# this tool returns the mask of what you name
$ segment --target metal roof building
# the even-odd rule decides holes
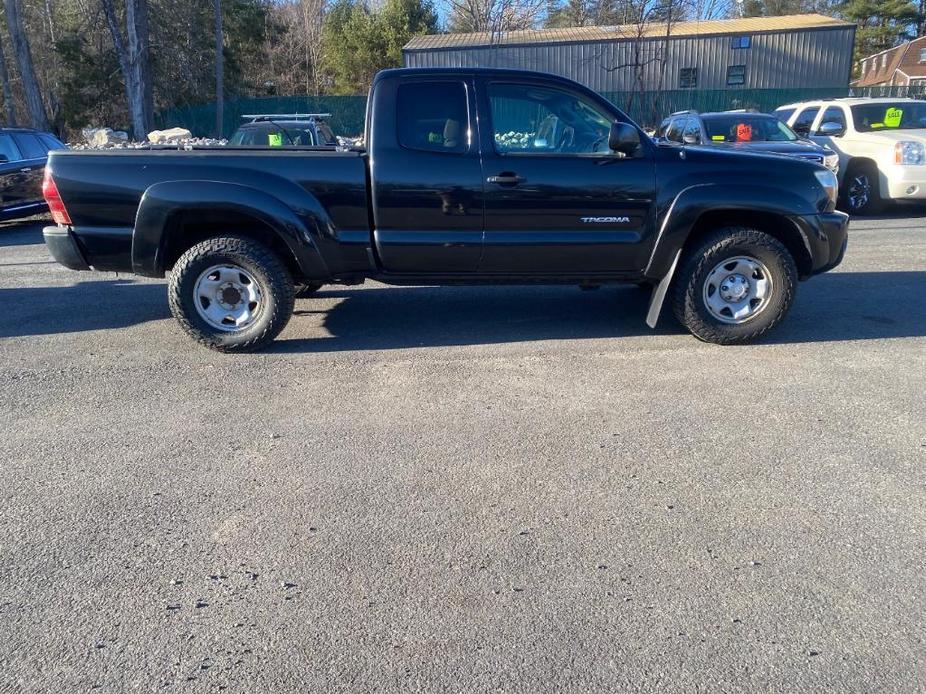
[[[516,31],[500,33],[442,34],[416,36],[403,48],[404,64],[409,67],[509,67],[555,73],[578,81],[603,93],[635,90],[633,64],[643,65],[645,89],[768,89],[848,87],[850,77],[855,30],[854,24],[816,14],[674,23],[667,38],[665,25],[649,24],[642,33],[637,26],[600,26]],[[660,83],[664,48],[666,53],[665,70]]]

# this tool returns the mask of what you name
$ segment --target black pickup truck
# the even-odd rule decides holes
[[[130,272],[149,277],[169,276],[169,304],[183,329],[206,346],[223,351],[254,350],[271,342],[289,321],[295,298],[328,283],[357,284],[368,278],[392,284],[569,283],[592,287],[608,283],[634,283],[653,287],[647,322],[654,327],[667,294],[677,319],[701,340],[724,344],[749,342],[779,323],[793,302],[797,282],[839,264],[847,242],[847,216],[834,210],[836,179],[824,166],[783,156],[738,153],[674,143],[656,144],[614,105],[578,83],[544,74],[488,69],[403,69],[380,72],[371,87],[364,148],[215,149],[84,152],[52,152],[43,189],[57,225],[44,229],[45,242],[58,262],[72,269]]]

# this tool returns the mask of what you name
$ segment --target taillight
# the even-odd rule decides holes
[[[42,188],[43,195],[53,219],[57,224],[66,225],[71,225],[72,221],[63,203],[56,185],[48,168],[46,166]]]

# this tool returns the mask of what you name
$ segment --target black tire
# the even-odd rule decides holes
[[[850,163],[844,178],[841,193],[841,205],[845,211],[851,214],[865,216],[879,213],[884,207],[884,201],[881,195],[878,170],[876,165],[870,162],[859,162],[857,163]],[[864,190],[867,190],[862,204],[861,199]]]
[[[778,324],[790,309],[796,292],[797,270],[794,260],[782,243],[764,232],[744,227],[726,227],[709,233],[684,254],[672,287],[673,312],[680,323],[696,337],[707,342],[726,345],[747,343],[755,340]],[[711,272],[725,260],[744,257],[756,260],[767,268],[771,281],[770,293],[753,316],[740,323],[728,323],[715,317],[704,301],[705,284]]]
[[[312,296],[318,292],[323,285],[320,283],[309,283],[305,284],[297,284],[295,287],[294,296],[297,298],[307,298]]]
[[[168,288],[170,310],[185,332],[206,347],[222,352],[246,352],[258,350],[273,341],[289,321],[294,309],[294,285],[290,272],[278,256],[265,245],[247,238],[235,236],[209,238],[187,250],[178,260],[171,271]],[[261,293],[261,304],[257,315],[250,324],[239,330],[221,330],[210,325],[200,314],[196,307],[195,285],[200,275],[212,265],[225,264],[240,268],[253,277]]]

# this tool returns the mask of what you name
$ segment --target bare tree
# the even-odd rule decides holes
[[[216,104],[216,137],[221,138],[223,134],[224,98],[224,75],[223,32],[221,0],[214,0],[215,30],[215,82]]]
[[[135,92],[134,97],[138,105],[137,109],[141,116],[141,135],[138,131],[138,123],[133,123],[133,127],[136,131],[136,138],[145,139],[153,121],[153,88],[151,76],[149,31],[148,24],[148,0],[126,0],[126,24],[129,54],[134,77]]]
[[[126,0],[126,32],[128,40],[124,40],[118,24],[113,0],[101,0],[104,13],[125,82],[127,104],[134,137],[138,140],[145,140],[153,117],[153,104],[148,43],[147,0]]]
[[[42,130],[48,130],[49,126],[44,103],[34,69],[28,39],[23,27],[19,0],[4,0],[7,23],[12,45],[22,84],[27,109],[32,127]]]
[[[622,60],[613,64],[602,63],[607,72],[629,71],[633,86],[628,97],[627,108],[632,109],[635,101],[639,103],[639,112],[644,119],[656,121],[662,113],[661,102],[663,94],[671,44],[671,38],[674,25],[684,17],[688,9],[683,0],[662,0],[656,3],[645,0],[635,0],[632,23],[617,29],[624,40],[615,44],[621,52]],[[602,59],[599,54],[596,59]]]
[[[548,8],[548,0],[449,0],[450,16],[450,27],[452,31],[468,33],[472,32],[489,33],[491,43],[496,43],[499,33],[533,28],[538,25]]]
[[[280,0],[270,6],[268,18],[276,32],[268,32],[267,57],[269,73],[276,89],[280,94],[320,94],[323,88],[322,61],[322,31],[326,8],[326,0]]]
[[[4,107],[6,112],[7,124],[10,127],[16,127],[17,123],[15,106],[9,75],[3,50],[2,42],[0,42],[0,83],[2,83],[2,91],[4,102]]]

